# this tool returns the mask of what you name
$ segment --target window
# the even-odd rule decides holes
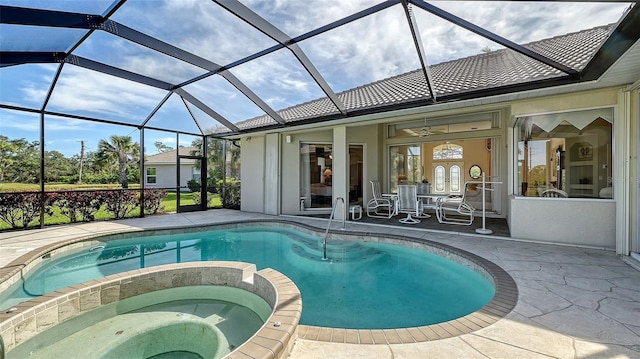
[[[389,169],[390,177],[390,190],[394,193],[397,189],[397,185],[402,184],[410,184],[423,182],[423,168],[421,154],[421,145],[414,144],[412,145],[390,146],[390,153]]]
[[[446,143],[433,147],[433,160],[458,159],[463,159],[463,147],[459,145],[453,144],[446,142]]]
[[[449,117],[415,119],[408,121],[390,124],[387,127],[387,134],[388,138],[402,138],[417,137],[425,139],[447,134],[482,131],[498,128],[500,124],[498,112],[488,112],[484,113],[478,113],[461,115]]]
[[[149,167],[147,168],[146,169],[146,184],[156,184],[157,182],[156,168],[154,167]]]
[[[332,146],[329,144],[306,144],[302,143],[300,146],[300,191],[301,209],[312,208],[331,208],[333,192],[332,191]]]
[[[584,198],[612,198],[612,132],[613,110],[608,108],[531,116],[519,117],[514,128],[515,150],[516,182],[520,184],[516,189],[516,195],[531,197],[546,197],[547,193],[554,192],[561,197]]]

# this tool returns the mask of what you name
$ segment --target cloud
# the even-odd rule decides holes
[[[284,103],[285,107],[318,98],[325,95],[320,88],[295,57],[292,52],[287,49],[283,49],[229,70],[234,74],[258,95],[264,99],[276,97],[287,99]],[[282,107],[276,107],[277,110]]]
[[[273,97],[269,97],[263,100],[273,108],[281,109],[290,106],[290,104],[286,97],[279,96],[275,96]]]
[[[115,15],[113,19],[133,28],[143,31],[164,41],[222,65],[238,60],[253,53],[272,46],[275,42],[217,5],[211,1],[193,0],[182,0],[180,1],[162,1],[138,2],[124,6]],[[158,21],[158,19],[172,19],[165,21]]]
[[[485,28],[516,43],[525,43],[616,22],[623,14],[624,9],[628,7],[630,3],[610,3],[580,2],[572,3],[547,1],[549,2],[515,2],[499,1],[495,2],[477,1],[470,2],[450,1],[433,1],[434,5],[454,14],[472,23]]]
[[[299,45],[333,89],[338,92],[416,69],[419,63],[402,5],[397,5],[304,41]],[[276,44],[267,36],[209,0],[157,1],[128,2],[117,11],[112,19],[224,66]],[[433,1],[432,4],[517,43],[524,43],[618,21],[628,3],[508,2],[481,2]],[[165,95],[164,91],[66,64],[47,109],[138,124],[144,120]],[[289,50],[283,49],[230,69],[233,73],[275,110],[326,96]],[[205,71],[106,33],[97,31],[77,51],[81,55],[176,84]],[[289,36],[296,36],[381,2],[377,0],[359,0],[345,1],[323,0],[304,1],[296,0],[245,0],[246,5]],[[486,46],[495,50],[500,46],[412,5],[429,63],[434,64],[477,54]],[[216,76],[189,85],[196,96],[226,117],[247,118],[262,113],[258,108],[224,80]],[[19,90],[27,99],[42,99],[48,90],[37,81],[23,81]]]
[[[100,118],[121,120],[127,123],[141,123],[166,94],[164,91],[130,81],[77,67],[68,64],[63,71],[53,93],[48,110],[52,110],[77,114],[84,114]]]
[[[95,128],[95,122],[89,121],[78,120],[60,117],[45,116],[45,131],[58,131],[67,132],[76,131],[89,132],[93,132]]]
[[[261,16],[278,27],[289,36],[294,37],[318,27],[325,25],[357,12],[363,10],[381,2],[380,0],[352,0],[346,1],[324,0],[303,1],[281,0],[268,1],[260,0],[248,0],[243,1],[246,5]]]
[[[402,5],[397,5],[302,42],[300,46],[333,89],[338,92],[419,68],[418,58]],[[212,2],[195,0],[128,4],[118,11],[114,19],[223,65],[274,45],[274,41]],[[518,43],[528,42],[617,20],[624,5],[590,4],[577,4],[542,2],[536,3],[435,1],[434,5],[452,13]],[[268,103],[277,109],[326,96],[289,50],[284,49],[230,69],[234,74]],[[290,36],[295,36],[376,4],[377,0],[342,1],[316,0],[311,2],[292,0],[278,0],[272,1],[250,0],[245,2],[248,7]],[[433,64],[478,54],[485,46],[495,50],[502,46],[450,23],[413,5],[428,62]],[[189,69],[174,66],[165,57],[151,56],[123,56],[127,67],[150,74],[161,74],[176,81],[189,74]],[[245,98],[234,89],[229,90],[220,85],[209,86],[209,79],[190,85],[201,99],[207,99],[218,112],[230,115],[224,104],[236,103],[233,95]],[[113,53],[127,53],[133,49],[121,40],[112,42]],[[154,21],[160,18],[170,18],[172,21]]]
[[[176,142],[176,138],[172,136],[167,136],[169,137],[164,137],[154,138],[153,140],[154,144],[156,142],[161,142],[165,144],[175,144]]]
[[[8,134],[11,130],[17,130],[21,132],[32,132],[36,138],[39,130],[40,119],[39,121],[39,115],[35,114],[18,111],[4,110],[0,110],[0,117],[2,120],[0,123],[0,129],[3,135],[5,135],[11,138],[19,138],[22,136],[12,136]]]
[[[337,91],[341,91],[392,76],[418,68],[419,64],[415,48],[402,7],[396,6],[305,41],[301,45],[317,65],[321,72]]]

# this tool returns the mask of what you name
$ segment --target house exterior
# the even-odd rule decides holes
[[[303,114],[325,106],[327,114],[333,111],[327,99],[321,99],[280,111],[280,115],[296,127],[272,127],[240,137],[242,150],[242,210],[260,213],[298,215],[315,211],[328,213],[337,197],[348,198],[351,203],[365,204],[372,196],[369,180],[379,180],[383,192],[392,192],[399,183],[430,182],[432,192],[458,193],[465,182],[473,180],[468,169],[480,167],[493,189],[488,207],[489,215],[507,219],[512,238],[516,239],[611,249],[624,256],[636,256],[640,246],[639,193],[640,44],[637,40],[613,63],[596,75],[591,75],[592,62],[615,26],[609,25],[552,38],[525,45],[567,64],[592,80],[539,85],[558,76],[557,71],[505,49],[431,66],[431,73],[439,85],[435,90],[442,100],[433,100],[425,90],[423,72],[417,70],[336,94],[346,108],[360,110],[360,114],[306,122]],[[567,198],[547,198],[540,195],[549,188],[567,192]],[[266,117],[257,117],[244,123],[248,128],[262,126],[269,121]],[[522,86],[529,81],[537,82],[537,86]],[[424,105],[415,105],[422,98]]]
[[[197,160],[190,158],[178,158],[178,156],[189,156],[194,147],[181,147],[177,150],[173,150],[152,155],[146,156],[144,163],[144,184],[145,188],[160,188],[173,189],[177,187],[187,189],[187,183],[191,180],[200,180],[200,171],[196,164]],[[179,171],[180,183],[177,182],[178,170],[177,172],[179,162]]]

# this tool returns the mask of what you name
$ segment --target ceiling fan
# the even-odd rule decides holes
[[[417,132],[418,137],[425,138],[430,136],[434,134],[443,134],[448,133],[448,125],[447,128],[441,128],[444,126],[435,126],[440,128],[433,129],[432,126],[428,126],[427,124],[427,120],[425,118],[425,125],[421,128],[420,129],[418,133]]]
[[[432,133],[431,126],[426,126],[422,128],[421,129],[418,135],[420,137],[429,137]]]

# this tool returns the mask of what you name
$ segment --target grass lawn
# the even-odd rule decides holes
[[[171,213],[177,211],[177,196],[176,192],[168,192],[162,203],[162,208],[161,213]],[[61,213],[59,207],[53,207],[53,216],[45,216],[45,225],[50,225],[70,223],[69,218]],[[9,186],[3,186],[7,184],[0,184],[0,192],[15,191],[38,191],[37,185],[9,184]],[[210,194],[210,200],[208,208],[221,208],[222,206],[220,195],[216,194]],[[113,219],[113,215],[102,208],[95,215],[96,221]],[[195,204],[192,194],[182,192],[180,199],[181,205]],[[77,185],[67,185],[62,188],[55,189],[57,190],[85,189],[85,187],[80,187]],[[0,220],[0,231],[11,229],[10,225]],[[129,217],[135,217],[139,216],[140,211],[137,207],[129,215]],[[39,218],[30,223],[30,227],[39,226]],[[104,185],[103,189],[110,188],[119,188],[112,185]],[[90,188],[97,188],[95,185]],[[48,187],[47,190],[53,190]]]

